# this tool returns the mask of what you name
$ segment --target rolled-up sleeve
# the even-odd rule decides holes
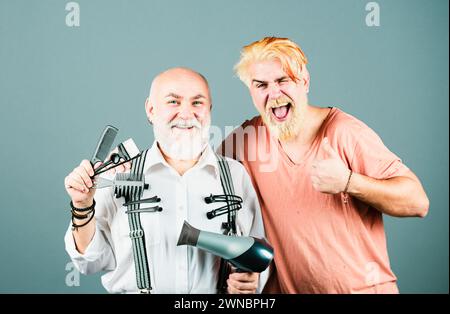
[[[71,223],[66,232],[64,239],[66,251],[77,269],[83,274],[90,274],[102,271],[115,269],[116,263],[111,241],[110,224],[114,216],[117,209],[112,197],[112,191],[108,188],[106,189],[98,190],[95,195],[96,204],[95,209],[95,215],[96,223],[94,235],[91,241],[82,255],[78,250],[77,251],[75,240],[72,233]]]
[[[94,235],[91,241],[83,254],[78,252],[72,232],[71,224],[68,228],[64,239],[66,250],[75,266],[82,274],[91,274],[99,271],[115,269],[115,261],[112,249],[107,240],[107,237],[97,224]]]

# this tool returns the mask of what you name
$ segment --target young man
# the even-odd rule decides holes
[[[196,248],[176,245],[184,219],[197,228],[211,232],[222,233],[222,223],[227,221],[227,215],[218,216],[212,219],[207,219],[207,212],[219,207],[221,203],[205,203],[205,197],[224,194],[218,160],[208,143],[211,107],[211,99],[207,81],[203,76],[189,69],[175,68],[159,74],[152,83],[150,95],[145,104],[146,113],[154,128],[155,142],[147,152],[143,170],[145,181],[150,187],[140,199],[160,198],[158,205],[163,211],[143,211],[138,218],[135,212],[130,216],[124,197],[116,198],[112,188],[95,190],[91,178],[94,169],[86,159],[65,178],[65,187],[73,203],[74,224],[81,227],[68,229],[65,237],[66,249],[77,268],[84,274],[106,271],[102,278],[102,282],[107,291],[119,293],[130,292],[173,293],[217,293],[220,259]],[[236,195],[241,196],[243,201],[236,220],[237,234],[264,237],[264,231],[257,197],[245,169],[236,161],[227,159]],[[232,273],[225,279],[228,284],[228,293],[254,293],[261,290],[268,276],[266,270],[260,280],[258,273]],[[84,215],[82,210],[95,204],[95,216],[78,219]],[[147,207],[153,204],[144,204],[140,207]],[[131,233],[130,226],[134,228]]]
[[[382,214],[399,217],[426,216],[429,202],[418,178],[401,161],[398,157],[387,149],[375,132],[362,122],[337,108],[324,108],[311,105],[308,101],[310,78],[306,65],[308,60],[300,48],[289,39],[268,37],[244,47],[239,61],[235,68],[238,76],[248,87],[254,104],[261,115],[246,122],[225,140],[219,151],[242,162],[251,176],[259,198],[268,239],[274,247],[276,271],[267,284],[267,292],[298,293],[398,293],[396,278],[390,267],[382,218]]]

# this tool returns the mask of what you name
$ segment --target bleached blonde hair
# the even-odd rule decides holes
[[[297,82],[301,77],[301,72],[308,61],[304,53],[299,46],[288,38],[266,37],[242,48],[239,62],[235,65],[234,69],[238,77],[248,86],[250,86],[251,80],[249,73],[249,67],[252,63],[270,60],[274,59],[279,61],[287,75],[294,81]]]

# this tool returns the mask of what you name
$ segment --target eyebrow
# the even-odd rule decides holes
[[[279,78],[274,81],[278,82],[282,80],[288,79],[290,77],[288,76],[283,76]]]
[[[197,95],[191,98],[192,99],[197,100],[195,99],[205,98],[206,100],[206,97],[205,96],[201,94],[197,94]]]
[[[172,97],[178,99],[182,98],[182,97],[174,93],[170,93],[164,97]]]
[[[181,96],[174,93],[170,93],[164,97],[168,98],[166,97],[172,97],[176,99],[184,98],[182,97]],[[196,94],[198,95],[192,97],[190,98],[194,100],[198,99],[203,98],[207,99],[206,98],[205,96],[201,94]]]
[[[253,79],[252,82],[252,83],[256,83],[267,84],[267,81]],[[274,82],[278,82],[285,79],[290,78],[287,76],[283,76],[274,80],[276,81]]]

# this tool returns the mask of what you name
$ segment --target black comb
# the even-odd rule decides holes
[[[91,164],[93,165],[98,162],[102,162],[105,160],[109,153],[111,149],[113,143],[118,132],[118,130],[115,126],[107,125],[104,130],[98,142],[92,158],[91,159]]]

